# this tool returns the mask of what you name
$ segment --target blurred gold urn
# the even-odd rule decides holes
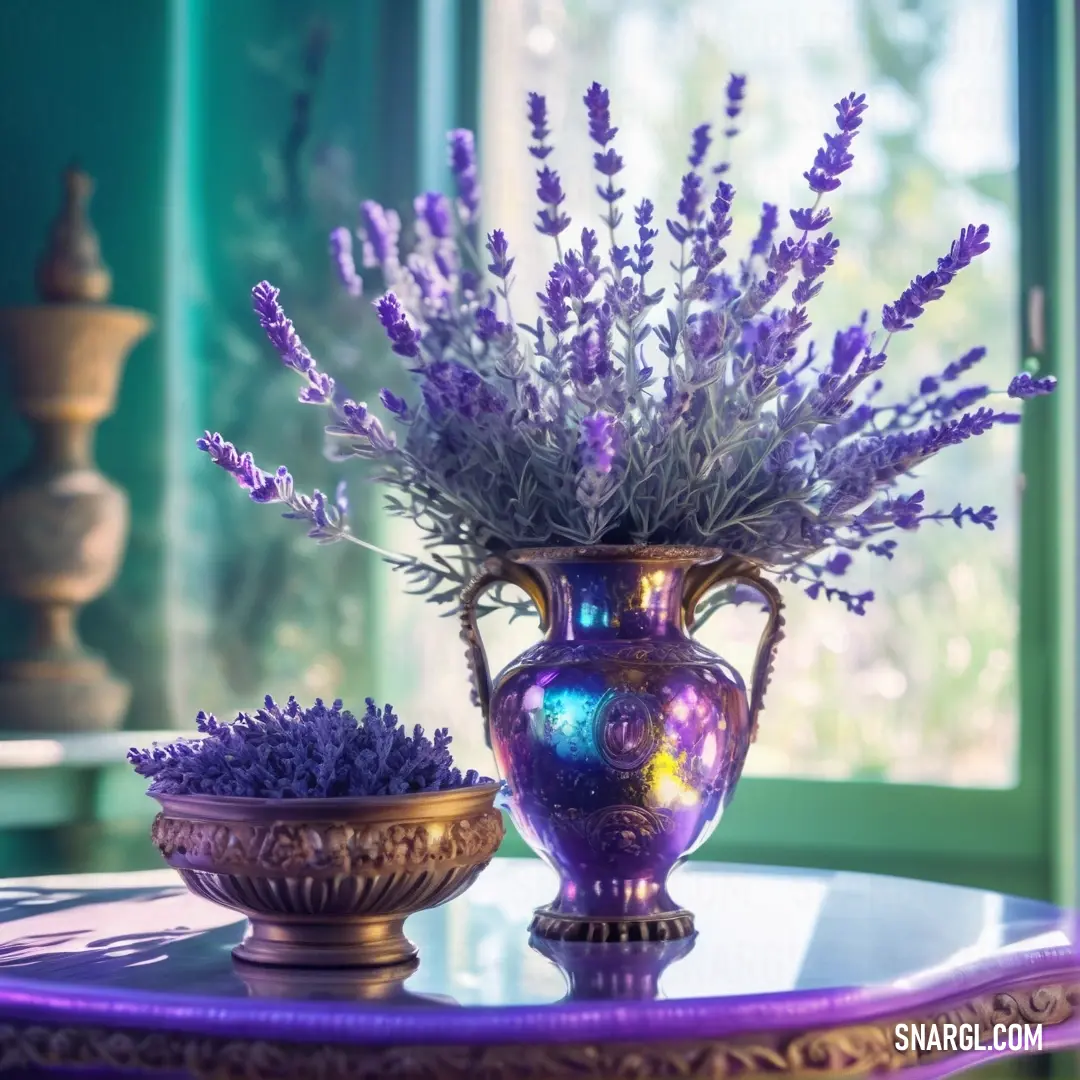
[[[131,688],[80,643],[76,627],[77,610],[109,589],[120,569],[130,526],[127,494],[97,470],[93,460],[93,437],[98,422],[113,412],[124,361],[132,348],[152,327],[146,314],[106,304],[112,285],[86,212],[93,182],[74,168],[65,174],[65,199],[37,274],[40,304],[0,310],[0,359],[5,367],[14,404],[33,429],[35,443],[29,461],[8,480],[0,496],[0,591],[26,606],[30,621],[18,655],[0,664],[0,730],[31,732],[104,730],[120,726],[128,706]]]

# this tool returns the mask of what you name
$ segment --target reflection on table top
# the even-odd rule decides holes
[[[243,932],[242,918],[188,894],[171,871],[0,882],[0,1016],[40,1017],[52,1009],[101,1022],[118,1014],[240,1036],[276,1025],[279,1032],[355,1041],[501,1039],[722,1037],[749,1031],[810,1029],[915,1011],[1044,978],[1080,985],[1076,920],[1049,904],[949,886],[849,873],[691,864],[673,879],[672,895],[698,917],[695,941],[628,946],[593,946],[529,942],[530,911],[555,892],[555,876],[537,860],[497,859],[465,895],[444,907],[412,916],[405,929],[421,951],[419,969],[390,980],[368,973],[301,973],[236,964],[229,953]],[[447,1025],[445,1007],[454,1007],[454,1022]]]
[[[915,987],[1026,956],[1071,953],[1075,923],[1052,905],[950,886],[860,874],[691,864],[678,873],[673,892],[697,917],[698,937],[684,957],[671,957],[660,981],[660,994],[668,999],[773,994],[789,991],[882,986]],[[229,949],[239,940],[244,922],[236,913],[190,896],[170,870],[146,873],[0,881],[0,977],[216,996],[247,996],[251,991],[229,961]],[[463,1005],[522,1005],[558,1002],[568,991],[566,975],[530,943],[527,929],[533,907],[555,891],[555,876],[537,860],[498,859],[463,897],[444,907],[412,916],[406,930],[420,949],[421,967],[409,980],[409,991],[450,996]],[[572,957],[575,946],[560,946]]]

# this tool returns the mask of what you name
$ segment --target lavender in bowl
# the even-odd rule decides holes
[[[225,724],[202,712],[195,721],[203,738],[128,752],[135,771],[151,780],[148,793],[163,806],[151,830],[155,845],[193,893],[246,914],[250,927],[233,955],[249,962],[304,967],[358,967],[405,963],[417,953],[402,931],[407,915],[447,902],[468,888],[494,855],[505,833],[501,815],[493,806],[499,783],[454,767],[445,729],[427,740],[420,725],[409,736],[388,705],[380,711],[369,698],[365,715],[358,719],[337,701],[328,707],[320,700],[306,710],[292,697],[283,708],[267,697],[264,708]]]

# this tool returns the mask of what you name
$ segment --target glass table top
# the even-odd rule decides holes
[[[172,871],[0,881],[0,988],[30,983],[209,998],[272,998],[298,1000],[393,1000],[402,1005],[434,1002],[479,1007],[536,1006],[585,1001],[724,999],[845,990],[915,991],[960,980],[970,982],[1056,967],[1078,970],[1076,920],[1052,905],[957,887],[869,875],[696,863],[682,868],[672,882],[673,895],[696,915],[698,933],[693,941],[616,946],[531,942],[527,929],[533,908],[554,894],[556,878],[539,860],[497,858],[466,894],[442,908],[417,914],[405,926],[420,951],[420,967],[392,987],[368,973],[299,973],[240,964],[229,953],[243,933],[244,920],[234,912],[189,895]]]

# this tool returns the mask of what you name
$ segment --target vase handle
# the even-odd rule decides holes
[[[481,597],[495,584],[511,584],[523,590],[537,607],[542,632],[547,630],[549,614],[544,587],[539,577],[527,567],[496,555],[488,558],[478,572],[461,593],[460,608],[461,640],[466,644],[466,657],[472,682],[472,703],[480,708],[483,719],[486,745],[491,749],[490,712],[492,685],[484,646],[478,625],[477,605]]]
[[[773,669],[777,648],[784,635],[784,605],[779,591],[773,583],[761,577],[759,568],[754,564],[732,558],[722,558],[716,562],[697,565],[689,571],[684,592],[683,612],[688,631],[692,632],[696,607],[705,594],[716,586],[743,583],[763,596],[769,609],[769,616],[759,642],[753,675],[750,704],[750,723],[751,741],[756,740],[759,715],[763,707],[765,695]]]

